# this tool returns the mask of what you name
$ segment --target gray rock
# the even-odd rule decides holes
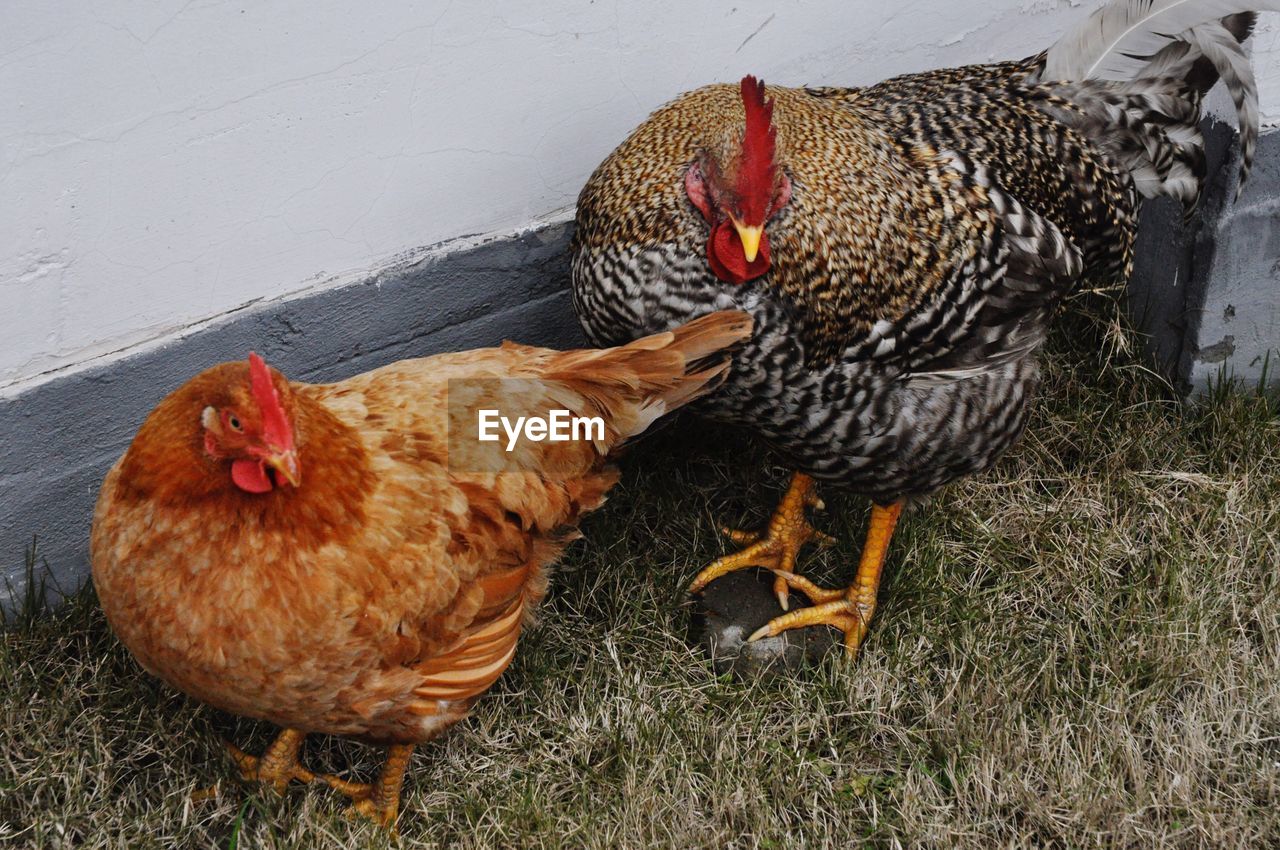
[[[747,643],[747,638],[771,619],[783,613],[773,594],[773,575],[765,570],[750,569],[734,572],[711,583],[695,600],[695,612],[691,623],[694,640],[703,644],[718,673],[730,672],[747,678],[778,674],[799,669],[807,663],[816,663],[833,650],[843,651],[841,632],[831,627],[817,626],[791,630],[777,636]],[[804,595],[793,592],[790,597],[793,610],[806,604]]]

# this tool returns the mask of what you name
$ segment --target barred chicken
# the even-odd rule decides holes
[[[691,584],[695,592],[729,571],[755,566],[772,570],[782,613],[751,638],[823,623],[841,629],[849,656],[855,656],[868,630],[890,540],[903,507],[962,477],[987,470],[1021,435],[1037,376],[1036,357],[1055,306],[1079,281],[1119,282],[1130,274],[1139,197],[1170,196],[1194,207],[1207,174],[1199,122],[1203,97],[1221,79],[1237,106],[1243,182],[1259,130],[1254,74],[1241,44],[1253,29],[1255,10],[1280,8],[1274,0],[1112,0],[1048,49],[1028,59],[906,75],[866,88],[768,88],[753,78],[695,90],[658,109],[597,168],[580,195],[572,254],[573,301],[582,326],[595,344],[615,344],[716,309],[741,308],[756,317],[753,339],[737,354],[725,386],[696,407],[710,417],[745,426],[771,445],[796,472],[764,533],[728,532],[744,549],[710,563]],[[854,580],[847,588],[821,588],[796,570],[797,553],[806,542],[826,540],[809,523],[806,509],[819,505],[816,481],[842,486],[873,500],[870,524]],[[789,611],[790,590],[805,594],[813,605]]]
[[[109,624],[143,667],[174,687],[212,706],[284,727],[261,758],[230,748],[244,776],[282,790],[292,780],[323,781],[353,798],[353,812],[390,826],[396,817],[402,780],[414,745],[438,736],[461,719],[511,662],[522,627],[545,591],[547,567],[576,535],[578,519],[600,505],[618,476],[605,462],[609,452],[662,416],[713,388],[727,371],[728,348],[750,334],[751,318],[742,312],[717,313],[616,349],[561,352],[516,345],[403,361],[328,386],[290,382],[258,358],[210,367],[170,394],[146,419],[126,453],[107,475],[97,502],[91,544],[94,582]],[[389,747],[385,768],[372,786],[302,768],[298,752],[308,732],[344,735]],[[572,439],[552,441],[525,427],[525,441],[488,441],[480,417],[490,409],[509,419],[569,411],[589,424]]]

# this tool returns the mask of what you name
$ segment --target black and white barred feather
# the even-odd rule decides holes
[[[1179,199],[1190,210],[1198,199],[1204,178],[1203,141],[1199,129],[1201,97],[1220,79],[1235,103],[1241,153],[1240,186],[1246,181],[1255,152],[1258,130],[1258,93],[1252,66],[1241,44],[1253,29],[1257,11],[1280,11],[1277,0],[1115,0],[1099,9],[1045,52],[1033,81],[1045,83],[1076,104],[1084,118],[1070,122],[1105,146],[1131,171],[1137,188],[1146,198],[1165,194]]]
[[[1130,274],[1139,198],[1167,195],[1194,206],[1206,176],[1200,124],[1203,96],[1220,79],[1234,98],[1239,118],[1245,177],[1256,137],[1257,97],[1253,73],[1240,44],[1253,28],[1253,9],[1274,8],[1275,0],[1115,0],[1042,54],[1023,60],[906,75],[866,88],[770,89],[780,165],[792,183],[792,200],[767,226],[773,265],[766,275],[739,285],[716,278],[707,262],[708,226],[683,192],[685,171],[701,150],[731,150],[743,127],[737,87],[711,86],[684,95],[656,112],[597,169],[580,196],[572,262],[574,304],[584,328],[596,344],[615,344],[718,309],[739,308],[754,314],[756,330],[720,391],[699,403],[704,414],[753,429],[798,469],[882,501],[919,496],[992,464],[1021,434],[1036,379],[1036,356],[1057,303],[1081,280],[1120,281]]]

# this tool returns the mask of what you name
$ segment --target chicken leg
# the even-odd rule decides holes
[[[299,730],[285,728],[260,758],[248,755],[229,742],[224,743],[245,781],[256,781],[270,786],[279,794],[283,794],[290,781],[296,779],[307,784],[315,780],[315,774],[301,766],[298,755],[306,733]]]
[[[840,629],[845,635],[844,641],[849,660],[855,658],[875,610],[881,575],[889,544],[904,504],[897,501],[885,506],[873,504],[871,520],[854,582],[846,589],[823,589],[795,573],[776,573],[792,587],[804,593],[815,604],[776,617],[749,637],[749,641],[776,635],[789,629],[818,624],[827,624]]]
[[[350,782],[331,775],[320,775],[320,779],[326,782],[333,788],[350,797],[353,802],[345,813],[348,818],[364,817],[383,827],[388,828],[394,833],[404,776],[415,748],[415,744],[398,744],[388,747],[387,758],[377,781],[371,784]]]
[[[801,547],[811,540],[824,546],[834,542],[833,538],[814,529],[806,518],[806,508],[822,509],[824,503],[816,496],[814,479],[797,471],[763,534],[725,528],[727,536],[746,547],[733,554],[716,559],[696,576],[689,589],[689,593],[696,593],[718,578],[728,573],[749,567],[768,568],[777,575],[774,588],[780,607],[785,611],[789,609],[789,589],[792,584],[785,576],[795,576],[795,562]]]

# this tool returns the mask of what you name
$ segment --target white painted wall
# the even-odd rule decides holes
[[[1268,13],[1260,16],[1252,42],[1252,55],[1259,86],[1261,121],[1265,129],[1280,127],[1280,15]]]
[[[905,71],[1030,54],[1095,5],[1085,0],[918,0],[503,0],[499,2],[276,0],[231,3],[220,0],[6,0],[0,13],[0,390],[10,395],[65,368],[127,350],[253,302],[347,279],[408,250],[468,234],[510,231],[571,205],[588,172],[646,113],[681,90],[754,72],[777,84],[865,83]],[[1264,106],[1268,118],[1280,122],[1280,45],[1270,29]]]

